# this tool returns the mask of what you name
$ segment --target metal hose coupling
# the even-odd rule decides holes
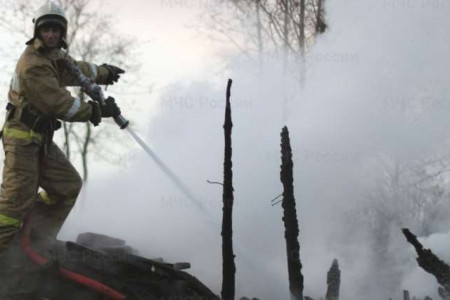
[[[105,97],[102,90],[100,86],[92,82],[88,77],[83,74],[78,66],[66,57],[63,61],[65,66],[69,73],[73,75],[80,84],[82,91],[88,95],[91,99],[100,103],[100,105],[105,105]],[[129,125],[129,121],[121,114],[113,118],[116,123],[121,129],[125,129]]]

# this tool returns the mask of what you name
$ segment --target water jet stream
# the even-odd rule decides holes
[[[196,205],[199,210],[203,212],[206,222],[219,232],[220,229],[220,223],[212,217],[212,215],[193,194],[186,186],[152,150],[129,126],[125,128],[136,141],[170,179],[181,192]],[[245,245],[238,237],[234,245],[236,255],[240,257],[253,271],[259,274],[269,274],[270,270],[266,269],[266,267],[254,259],[253,257],[244,245]]]
[[[176,187],[201,210],[205,210],[203,206],[199,200],[195,198],[193,194],[174,172],[170,170],[170,169],[153,151],[129,126],[126,129],[130,134],[143,149],[155,162],[158,166],[169,178]]]

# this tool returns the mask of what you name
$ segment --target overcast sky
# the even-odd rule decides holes
[[[202,36],[198,35],[194,29],[198,25],[203,13],[214,1],[185,0],[181,1],[169,0],[141,1],[137,0],[125,1],[107,1],[106,11],[112,13],[119,21],[119,29],[136,37],[144,45],[139,49],[143,56],[142,68],[149,80],[158,84],[169,83],[181,78],[185,78],[190,80],[205,79],[205,73],[214,72],[214,68],[219,69],[220,65],[217,55],[224,53],[225,46],[216,44]]]

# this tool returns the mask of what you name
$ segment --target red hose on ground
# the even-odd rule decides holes
[[[105,285],[90,278],[84,276],[62,268],[60,268],[60,272],[62,276],[70,280],[80,284],[90,289],[100,293],[112,299],[117,300],[122,300],[126,299],[126,296],[111,288]],[[34,262],[40,265],[47,263],[47,259],[41,256],[31,248],[30,237],[30,233],[31,229],[30,224],[30,217],[27,217],[24,222],[24,224],[21,233],[21,247]]]

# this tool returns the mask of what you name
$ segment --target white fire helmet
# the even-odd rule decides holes
[[[39,27],[46,25],[50,25],[50,24],[59,26],[62,30],[62,47],[67,48],[66,38],[67,32],[67,20],[66,15],[62,8],[53,1],[51,0],[46,0],[44,4],[38,9],[35,16],[33,20],[34,26],[34,35],[32,39],[26,43],[30,45],[38,35],[38,31]]]

